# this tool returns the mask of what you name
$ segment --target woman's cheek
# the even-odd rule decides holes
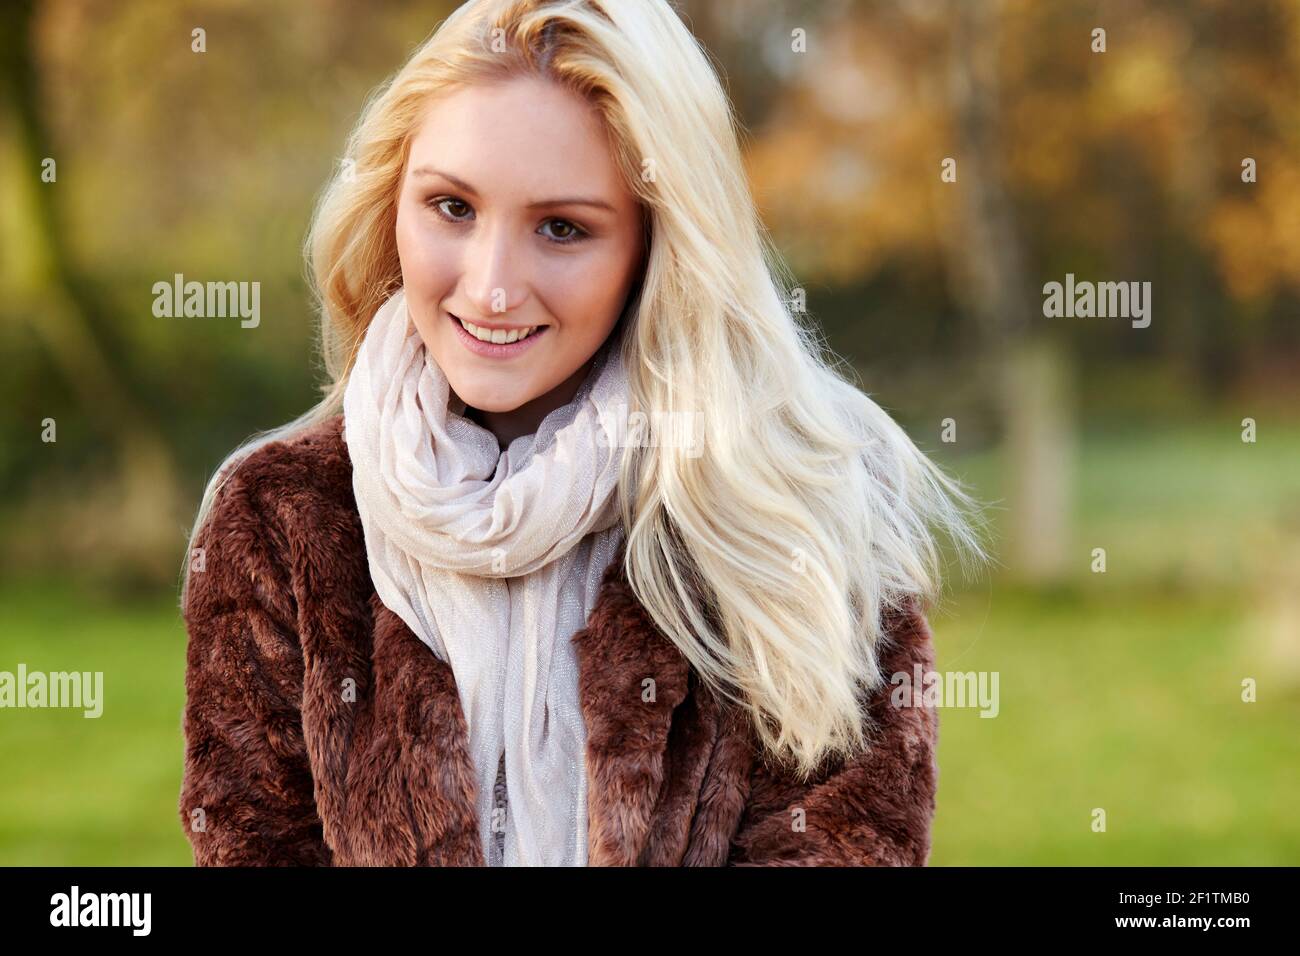
[[[414,258],[425,257],[429,254],[427,250],[438,242],[436,227],[432,214],[428,210],[422,209],[419,203],[407,202],[399,206],[395,229],[400,255],[409,254]]]
[[[585,326],[597,326],[613,322],[622,303],[618,301],[624,267],[616,257],[605,255],[592,255],[566,263],[550,275],[548,300],[555,303],[555,308],[560,317],[580,320],[579,324]]]

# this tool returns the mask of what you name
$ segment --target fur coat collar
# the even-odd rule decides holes
[[[184,774],[179,805],[180,818],[198,865],[482,865],[466,727],[452,673],[373,592],[339,415],[288,439],[252,452],[222,489],[196,539],[182,610],[188,634]],[[587,727],[589,866],[923,865],[928,857],[937,779],[937,715],[932,706],[894,707],[886,684],[871,704],[876,728],[871,751],[800,781],[764,760],[740,710],[711,693],[634,597],[617,559],[607,572],[588,625],[574,636],[580,671],[580,701]],[[928,622],[914,604],[906,614],[887,619],[881,666],[887,675],[934,667]]]

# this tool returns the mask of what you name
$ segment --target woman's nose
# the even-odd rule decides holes
[[[463,270],[466,296],[483,318],[510,312],[525,299],[523,274],[526,265],[522,251],[508,228],[498,224],[479,229],[465,250],[466,259]]]

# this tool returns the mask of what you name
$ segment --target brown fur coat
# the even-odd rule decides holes
[[[184,718],[186,746],[179,814],[198,865],[482,865],[467,732],[451,670],[377,598],[370,579],[340,415],[288,441],[272,443],[252,453],[223,488],[196,540],[204,569],[190,572],[184,615],[189,637]],[[574,636],[580,669],[580,701],[587,725],[589,865],[925,865],[937,785],[937,714],[932,707],[894,707],[886,684],[871,705],[877,728],[871,752],[800,783],[758,757],[753,731],[730,703],[713,695],[635,599],[616,559],[607,573],[588,625]],[[888,618],[881,662],[886,675],[934,666],[927,620],[914,603],[905,615]],[[657,699],[643,702],[642,681],[654,678]]]

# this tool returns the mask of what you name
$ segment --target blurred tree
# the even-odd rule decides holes
[[[32,0],[17,0],[4,6],[0,15],[0,119],[7,133],[0,162],[13,188],[11,212],[3,221],[5,231],[0,240],[8,264],[0,275],[12,309],[44,344],[104,438],[116,449],[115,471],[87,484],[82,505],[93,507],[96,518],[93,528],[81,528],[78,537],[94,534],[90,547],[101,547],[112,552],[115,566],[124,575],[155,579],[174,570],[167,566],[181,525],[177,477],[170,451],[149,414],[135,400],[110,356],[96,341],[86,317],[100,306],[86,297],[62,238],[55,198],[59,193],[57,182],[42,181],[43,162],[61,156],[48,137],[30,38],[34,9]],[[33,421],[29,430],[33,445],[40,440],[40,422]]]
[[[1060,337],[1031,320],[1039,305],[1027,274],[1023,239],[1004,180],[1002,102],[998,65],[1002,48],[1002,0],[975,3],[951,0],[948,17],[952,26],[950,60],[957,168],[961,170],[956,186],[961,208],[961,229],[942,232],[952,269],[960,278],[952,286],[979,323],[997,370],[1009,499],[1008,533],[1004,559],[1008,572],[1023,579],[1044,582],[1065,577],[1071,569],[1069,536],[1077,413],[1069,392],[1073,363]]]
[[[1300,86],[1300,4],[1262,1],[1248,6],[1219,0],[1041,4],[1026,0],[909,0],[890,4],[836,5],[783,23],[807,28],[807,53],[768,43],[764,48],[785,62],[749,158],[752,178],[769,224],[802,279],[878,292],[906,275],[905,293],[877,304],[860,326],[830,331],[858,355],[874,355],[893,327],[921,322],[929,288],[944,278],[956,315],[941,337],[976,330],[982,361],[955,359],[947,367],[984,377],[1005,443],[1010,514],[1008,564],[1029,577],[1060,574],[1071,551],[1068,523],[1079,395],[1085,368],[1129,356],[1182,359],[1207,391],[1233,379],[1248,349],[1267,354],[1269,343],[1294,342],[1292,314],[1300,286],[1300,103],[1284,92]],[[1110,319],[1044,320],[1038,289],[1070,272],[1089,279],[1151,280],[1155,291],[1155,319],[1148,330]],[[1254,185],[1240,181],[1244,156],[1255,156],[1269,173]],[[908,364],[930,363],[933,337],[917,335]],[[956,159],[956,182],[940,182],[940,162]],[[941,376],[949,410],[957,400],[950,371]],[[1107,29],[1107,51],[1092,51],[1092,30]]]

